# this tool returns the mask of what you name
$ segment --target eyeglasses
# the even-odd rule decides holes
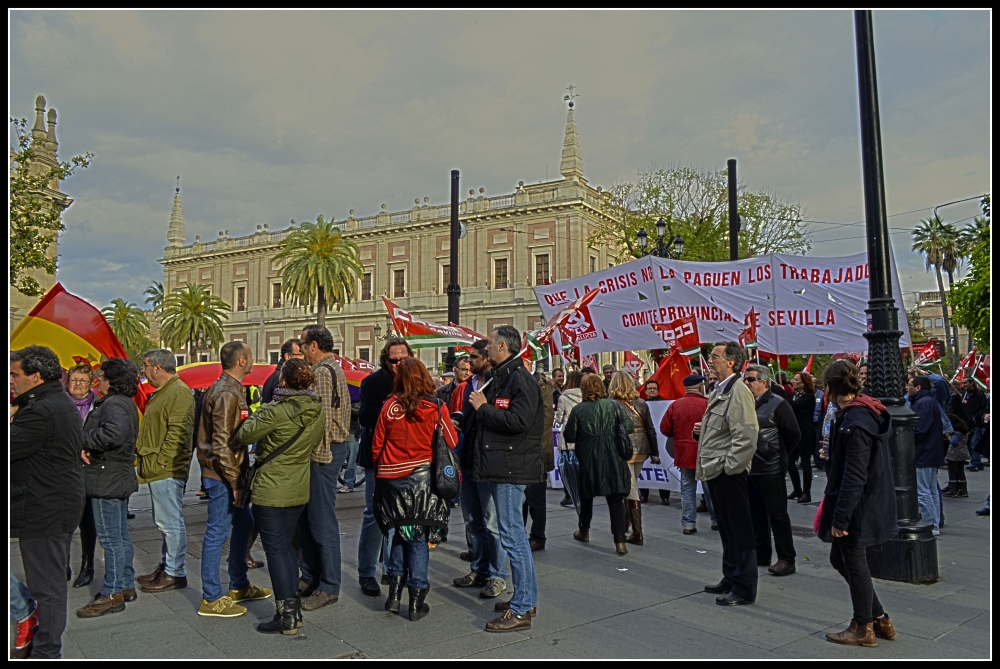
[[[89,384],[91,380],[87,379],[72,379],[69,381],[70,385],[76,385]]]
[[[724,357],[723,355],[719,355],[714,353],[709,354],[709,359],[723,359]]]

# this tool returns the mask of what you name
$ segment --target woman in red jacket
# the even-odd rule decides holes
[[[458,440],[447,406],[434,398],[436,387],[424,365],[415,358],[406,358],[399,364],[394,382],[394,392],[383,405],[373,434],[372,453],[376,476],[374,496],[374,515],[384,536],[394,527],[388,563],[389,593],[384,609],[394,613],[399,613],[404,574],[408,574],[409,609],[410,621],[420,620],[430,611],[425,599],[429,589],[427,574],[429,558],[426,528],[447,526],[450,511],[448,502],[437,495],[434,489],[432,473],[433,445],[436,429],[440,428],[449,449],[455,449]]]

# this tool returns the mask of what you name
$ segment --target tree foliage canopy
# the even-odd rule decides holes
[[[88,167],[93,156],[91,152],[42,170],[32,164],[37,158],[31,134],[27,130],[27,119],[9,119],[18,143],[10,149],[9,202],[9,284],[22,294],[31,297],[39,297],[43,291],[38,281],[29,274],[31,270],[39,269],[55,275],[58,257],[50,254],[50,247],[65,228],[61,218],[61,209],[52,205],[46,193],[52,180],[65,180],[78,169]]]
[[[961,232],[964,248],[971,248],[969,271],[965,279],[954,284],[952,288],[951,302],[954,310],[953,319],[956,324],[966,327],[981,350],[988,350],[990,346],[990,267],[990,219],[988,215],[976,219],[975,223]],[[984,213],[989,211],[988,197],[983,205]]]
[[[131,353],[141,342],[148,340],[149,324],[143,311],[134,303],[127,302],[121,298],[113,299],[111,305],[102,309],[102,314],[123,347]]]
[[[164,345],[173,349],[187,347],[193,362],[196,347],[199,342],[204,346],[214,348],[224,343],[222,321],[227,320],[231,307],[219,297],[211,294],[207,286],[190,283],[183,288],[176,289],[164,298],[161,311],[162,322],[160,335]]]

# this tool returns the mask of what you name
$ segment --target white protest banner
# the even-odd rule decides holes
[[[867,254],[833,258],[817,258],[774,254],[757,258],[720,263],[690,262],[648,257],[573,279],[535,288],[535,293],[545,319],[596,287],[601,291],[589,305],[590,324],[573,322],[577,330],[597,333],[577,342],[582,355],[608,351],[667,348],[666,341],[656,328],[685,316],[696,316],[701,343],[736,339],[744,329],[745,318],[753,311],[759,350],[779,354],[832,354],[847,351],[867,350],[865,311],[869,297]],[[894,261],[890,268],[897,308],[903,306]],[[900,313],[899,324],[903,332],[899,346],[911,345],[905,315]]]

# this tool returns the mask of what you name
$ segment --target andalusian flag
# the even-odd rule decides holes
[[[60,283],[56,283],[13,331],[9,344],[10,350],[18,350],[31,345],[41,345],[52,349],[58,356],[62,367],[68,369],[74,366],[79,358],[86,358],[96,365],[106,358],[121,358],[128,359],[128,355],[99,310],[84,300],[67,292]]]
[[[429,348],[468,347],[478,340],[487,338],[467,328],[451,324],[447,325],[426,321],[400,308],[389,300],[383,297],[383,301],[393,323],[394,328],[400,335],[413,348]]]

